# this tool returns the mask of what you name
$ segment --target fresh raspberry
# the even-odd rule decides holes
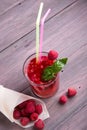
[[[15,107],[21,109],[25,108],[27,103],[32,102],[34,105],[35,103],[36,102],[32,99],[28,100],[27,100],[23,102],[16,106],[18,107]]]
[[[48,58],[51,60],[53,60],[57,59],[58,55],[58,52],[54,51],[55,50],[50,50],[48,54]]]
[[[42,107],[42,105],[41,104],[37,104],[35,108],[35,111],[39,114],[41,114],[43,110]]]
[[[31,120],[27,117],[22,117],[20,120],[21,125],[26,126],[30,121]]]
[[[23,101],[25,102],[20,103],[17,107],[20,109],[24,108],[26,106],[27,102],[28,101]]]
[[[31,99],[26,102],[28,103],[32,103],[33,105],[37,105],[36,104],[35,100]]]
[[[34,121],[38,119],[38,114],[34,112],[34,114],[33,112],[30,116],[31,121]]]
[[[71,97],[75,96],[77,93],[76,89],[74,88],[68,88],[68,96]]]
[[[68,100],[66,96],[64,95],[63,95],[59,98],[59,102],[62,104],[65,104],[67,101]]]
[[[25,112],[29,114],[30,113],[31,113],[35,112],[35,106],[32,102],[28,102],[25,109]]]
[[[24,107],[22,110],[21,108],[21,116],[22,116],[24,117],[29,115],[26,113]]]
[[[13,112],[13,116],[15,119],[19,119],[21,116],[21,114],[19,110],[15,109]]]
[[[38,130],[42,130],[44,127],[44,123],[41,119],[37,119],[39,120],[35,122],[34,127],[38,129]]]

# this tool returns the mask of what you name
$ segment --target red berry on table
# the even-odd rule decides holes
[[[41,104],[37,104],[35,108],[35,111],[39,114],[41,114],[43,110],[42,107],[42,105]]]
[[[13,112],[13,116],[15,119],[19,119],[21,116],[21,112],[19,110],[15,109]]]
[[[25,111],[27,113],[31,113],[35,112],[35,106],[32,102],[28,102],[26,106]]]
[[[77,93],[76,89],[71,87],[69,88],[68,89],[68,96],[71,97],[75,96]]]
[[[30,121],[31,120],[27,117],[22,117],[20,120],[21,125],[26,126]]]
[[[31,121],[34,121],[38,119],[38,114],[35,112],[31,114],[30,117]]]
[[[58,52],[54,51],[55,50],[50,50],[48,53],[48,57],[50,60],[54,60],[58,58]]]
[[[39,120],[35,122],[34,127],[38,129],[38,130],[42,130],[44,127],[44,123],[41,119],[37,119]]]
[[[62,95],[59,99],[59,101],[61,104],[65,104],[67,101],[68,100],[66,95]]]

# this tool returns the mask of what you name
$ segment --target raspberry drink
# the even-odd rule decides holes
[[[48,53],[44,52],[42,52],[42,56],[40,58],[40,62],[36,63],[36,54],[32,54],[29,58],[28,57],[24,64],[24,69],[23,67],[24,71],[24,74],[25,76],[28,80],[31,86],[32,91],[38,96],[44,98],[46,98],[54,95],[59,87],[59,77],[57,73],[56,77],[51,80],[47,81],[43,81],[42,77],[43,71],[45,68],[53,64],[55,60],[50,60],[48,57]]]

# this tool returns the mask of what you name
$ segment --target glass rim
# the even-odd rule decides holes
[[[25,62],[24,60],[23,69],[23,74],[27,80],[30,84],[31,85],[32,84],[36,86],[39,86],[44,85],[45,87],[50,85],[55,82],[58,76],[58,74],[51,80],[48,81],[44,83],[40,83],[40,84],[34,82],[26,75],[24,71],[25,65],[26,63],[29,59],[30,58],[35,55],[37,54],[35,53],[32,54],[26,58]],[[42,53],[46,54],[49,52],[44,52],[46,51],[40,53],[44,54]]]

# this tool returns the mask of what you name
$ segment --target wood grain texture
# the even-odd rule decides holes
[[[81,0],[81,2],[79,2],[75,5],[65,11],[59,15],[58,15],[51,20],[47,23],[45,25],[45,32],[43,50],[46,51],[47,51],[51,49],[55,49],[58,51],[59,51],[61,57],[69,57],[69,60],[68,65],[70,65],[72,66],[67,68],[69,68],[71,72],[71,74],[75,74],[75,72],[76,70],[78,73],[79,69],[79,68],[84,67],[81,69],[85,69],[85,71],[83,71],[84,74],[86,70],[87,61],[86,60],[87,56],[86,49],[87,41],[86,37],[87,37],[86,29],[87,23],[85,22],[87,19],[87,17],[83,17],[86,15],[87,11],[85,11],[86,9],[87,2],[84,2],[84,4]],[[35,31],[32,32],[23,38],[21,39],[12,46],[10,46],[7,50],[3,51],[0,55],[0,83],[1,83],[10,88],[12,88],[11,87],[15,89],[18,88],[22,89],[27,86],[26,81],[23,76],[22,69],[24,61],[28,56],[34,52],[35,52]],[[72,79],[69,79],[70,76],[68,72],[66,78],[67,79],[63,78],[67,81]],[[81,54],[85,56],[81,59],[80,58]],[[13,75],[15,79],[11,80],[10,80]],[[76,59],[74,66],[72,63]],[[54,26],[52,26],[54,22],[55,20],[55,22]],[[52,48],[49,47],[52,46]],[[72,70],[74,69],[75,71],[74,71]],[[73,66],[73,69],[71,69],[72,68]],[[16,84],[17,82],[17,86]]]
[[[1,51],[5,48],[14,43],[19,39],[28,33],[29,33],[33,30],[35,29],[35,24],[38,11],[41,0],[38,1],[38,2],[35,0],[26,0],[22,2],[21,1],[21,5],[18,5],[13,8],[9,10],[4,14],[0,16],[0,51]],[[63,1],[57,0],[51,0],[51,3],[50,0],[44,1],[46,0],[43,0],[44,4],[44,7],[42,17],[48,9],[49,8],[53,9],[52,10],[52,11],[49,16],[48,19],[52,17],[59,12],[77,0],[66,0],[68,1],[62,0]]]
[[[87,130],[87,80],[87,28],[87,1],[85,0],[79,0],[72,5],[63,10],[62,11],[62,12],[57,14],[48,21],[45,24],[45,33],[44,37],[43,50],[46,51],[53,49],[57,50],[59,53],[59,57],[68,57],[68,63],[64,69],[64,71],[60,73],[60,87],[58,92],[52,97],[47,99],[43,99],[43,100],[46,104],[47,107],[50,114],[50,118],[46,120],[45,121],[45,129],[43,130]],[[29,84],[24,77],[23,74],[22,70],[23,64],[26,58],[35,51],[35,30],[25,36],[6,49],[1,52],[0,57],[0,84],[3,84],[5,87],[34,96],[32,92],[31,93]],[[76,96],[70,99],[68,99],[68,102],[64,105],[60,105],[58,102],[59,97],[67,91],[68,87],[71,87],[69,86],[73,86],[77,89],[77,93],[78,92]],[[0,113],[0,129],[3,130],[24,130],[15,124],[10,122],[5,116]],[[32,126],[31,128],[25,129],[28,130],[33,130]]]
[[[22,4],[20,3],[24,0],[0,0],[0,15],[4,14],[5,13],[12,8],[18,4]]]

